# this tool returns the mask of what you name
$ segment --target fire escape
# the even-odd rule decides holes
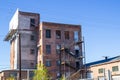
[[[69,47],[65,47],[61,48],[61,55],[60,53],[61,61],[61,69],[60,67],[62,76],[66,78],[66,80],[77,80],[81,78],[85,77],[85,76],[84,72],[85,68],[83,65],[83,62],[85,62],[83,58],[85,58],[83,54],[79,55],[80,51],[79,53],[79,50],[75,50],[75,53],[71,52],[70,47],[76,45],[82,45],[83,41],[79,41],[79,42],[74,43],[76,42],[70,44],[70,46]]]

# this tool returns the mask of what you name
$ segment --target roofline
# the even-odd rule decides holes
[[[107,64],[116,62],[120,61],[120,60],[113,60],[115,59],[119,57],[120,57],[120,56],[116,56],[114,57],[106,59],[108,60],[103,59],[103,60],[96,61],[89,63],[86,64],[87,68],[88,67],[94,66]]]
[[[37,15],[41,15],[38,13],[29,12],[21,11],[19,9],[18,13],[19,11],[19,14],[29,15],[27,14],[32,15],[34,14],[35,15],[36,14]]]
[[[87,67],[92,67],[102,65],[110,64],[111,63],[120,62],[120,60],[114,60],[116,61],[111,61],[102,63],[89,66]]]
[[[46,24],[51,24],[56,25],[60,25],[73,26],[80,26],[81,28],[81,25],[79,24],[71,24],[67,23],[69,24],[63,23],[51,22],[43,21],[39,23]]]

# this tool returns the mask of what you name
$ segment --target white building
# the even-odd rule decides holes
[[[120,80],[120,56],[115,56],[117,57],[107,58],[107,57],[103,60],[93,62],[86,64],[88,70],[87,75],[88,73],[88,78],[91,78],[96,80],[100,79],[98,80]]]

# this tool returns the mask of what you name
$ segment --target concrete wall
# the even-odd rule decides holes
[[[13,69],[17,69],[19,59],[18,58],[18,37],[16,37],[10,41],[10,68]]]
[[[13,41],[15,45],[15,46],[11,48],[14,48],[10,50],[14,50],[15,54],[14,52],[14,59],[12,59],[14,63],[10,65],[14,65],[14,69],[18,69],[19,67],[19,41],[18,37],[19,35],[17,34],[21,34],[21,55],[22,69],[34,69],[36,67],[37,61],[37,42],[38,38],[37,40],[38,35],[37,34],[37,30],[39,26],[39,14],[35,13],[23,12],[17,10],[15,14],[11,20],[10,25],[10,29],[18,29],[18,31],[16,35],[15,34],[13,39],[15,40],[10,39],[12,40],[10,41]],[[30,23],[30,19],[32,19],[30,18],[35,19],[35,26],[32,26],[31,28]],[[34,50],[35,53],[33,54],[32,55],[30,51],[31,49],[35,49]],[[31,36],[34,36],[35,40],[31,40]]]
[[[18,26],[19,24],[19,29],[31,29],[30,23],[30,19],[35,19],[35,25],[34,23],[35,27],[38,27],[39,25],[39,14],[35,13],[37,14],[33,13],[29,13],[25,12],[27,13],[23,12],[19,12],[19,17],[18,15],[19,20],[18,18],[19,21]],[[34,29],[34,28],[33,27],[33,29]]]
[[[15,51],[14,58],[14,69],[17,69],[18,63],[18,53],[19,55],[18,51],[18,47],[19,49],[18,44],[18,35],[15,40],[15,44],[14,51]]]
[[[9,30],[13,29],[17,29],[18,27],[18,16],[19,12],[18,9],[17,9],[11,20],[9,24]]]
[[[19,29],[26,29],[26,31],[20,31],[21,35],[21,52],[22,66],[23,69],[35,68],[37,63],[37,36],[38,38],[36,27],[39,27],[38,22],[39,24],[39,15],[37,14],[28,13],[20,12],[19,17],[19,23],[18,21],[19,25]],[[35,22],[35,26],[31,28],[30,23],[30,19],[33,18],[34,18],[36,23]],[[36,53],[32,54],[31,54],[30,50],[32,49],[36,50],[34,52]],[[31,40],[31,35],[33,35],[35,40]]]
[[[10,46],[10,68],[13,69],[14,69],[14,60],[15,52],[14,48],[15,46],[14,41],[11,41]]]

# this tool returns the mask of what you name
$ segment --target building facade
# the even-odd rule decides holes
[[[82,56],[82,44],[76,45],[73,44],[76,42],[81,41],[81,26],[79,25],[64,24],[58,23],[46,22],[42,22],[40,25],[39,31],[39,35],[38,50],[38,64],[42,64],[41,63],[45,65],[48,69],[50,73],[53,77],[54,79],[60,76],[60,70],[61,70],[61,74],[63,74],[67,76],[69,76],[73,73],[76,72],[77,67],[79,69],[82,65],[82,60],[76,58]],[[60,65],[60,53],[61,55],[61,63],[66,62],[70,63],[69,64],[67,67],[66,64],[62,65]],[[69,49],[68,52],[62,51],[59,50],[63,48],[65,48]],[[69,66],[70,65],[72,66]],[[60,68],[61,66],[61,69]]]
[[[21,68],[24,69],[34,69],[36,67],[37,61],[37,42],[38,40],[37,35],[37,31],[39,27],[39,14],[35,13],[31,13],[19,11],[17,10],[12,18],[10,22],[9,32],[6,36],[5,40],[8,41],[10,41],[10,65],[11,69],[19,69],[19,60],[20,56],[19,55],[19,51],[21,51]],[[20,39],[19,37],[20,35]],[[19,42],[20,40],[20,44]],[[19,50],[20,49],[22,50]]]
[[[87,75],[88,73],[88,78],[92,78],[92,79],[96,80],[100,79],[98,80],[120,80],[120,56],[118,56],[111,58],[107,58],[104,60],[102,60],[90,63],[87,64],[87,68],[88,70]]]
[[[0,74],[0,80],[13,80],[13,79],[9,79],[11,78],[15,78],[14,79],[15,80],[19,80],[19,70],[3,70],[5,71],[1,71]],[[23,70],[21,71],[22,75],[21,79],[24,80],[33,80],[34,72],[34,70]]]
[[[50,75],[53,80],[60,77],[64,75],[66,77],[70,76],[71,75],[81,68],[83,66],[82,53],[82,42],[81,25],[67,24],[58,23],[50,22],[41,22],[40,24],[40,16],[38,13],[24,12],[17,10],[10,22],[9,34],[8,32],[7,36],[6,34],[5,41],[10,41],[10,50],[11,48],[10,55],[10,63],[11,69],[19,69],[20,63],[19,65],[20,58],[21,60],[21,68],[24,69],[35,69],[38,63],[39,64],[44,64],[47,68]],[[21,52],[21,56],[19,55]]]

